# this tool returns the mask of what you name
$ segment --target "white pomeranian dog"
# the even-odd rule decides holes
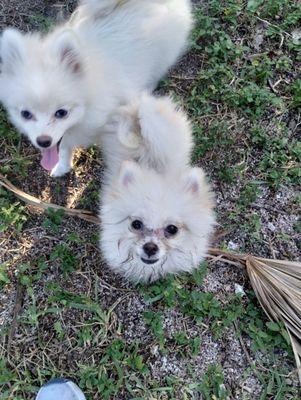
[[[158,98],[145,94],[140,99],[129,106],[123,108],[108,132],[102,135],[102,145],[107,168],[101,200],[102,204],[100,214],[102,222],[101,247],[105,259],[112,270],[135,282],[151,282],[167,274],[194,270],[205,256],[215,219],[213,211],[213,197],[203,171],[199,168],[191,168],[189,165],[192,142],[191,128],[184,114],[178,110],[169,98]]]
[[[42,153],[41,165],[56,177],[63,175],[72,169],[72,150],[76,147],[85,147],[99,142],[98,137],[109,116],[121,104],[126,102],[141,91],[147,89],[152,90],[175,62],[185,47],[192,23],[190,0],[82,0],[78,8],[68,22],[44,36],[37,34],[24,34],[12,28],[4,30],[1,39],[1,47],[0,100],[7,109],[11,120],[18,130],[25,134]]]

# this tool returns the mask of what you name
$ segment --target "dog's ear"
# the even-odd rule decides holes
[[[15,29],[9,28],[4,31],[1,37],[0,44],[1,68],[2,72],[8,73],[12,73],[17,65],[23,61],[25,56],[24,41],[22,33]]]
[[[198,195],[203,187],[203,186],[207,185],[206,183],[205,174],[201,168],[193,168],[185,175],[184,179],[185,191],[193,195]]]
[[[140,173],[140,168],[138,164],[136,162],[132,161],[124,161],[121,166],[119,177],[119,181],[122,186],[127,188],[136,181],[136,180]]]
[[[60,62],[64,64],[68,70],[75,74],[81,73],[83,68],[82,66],[82,62],[80,54],[80,47],[78,41],[76,37],[72,32],[68,30],[64,30],[55,38],[54,43],[54,50]]]

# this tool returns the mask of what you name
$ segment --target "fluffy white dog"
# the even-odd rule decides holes
[[[100,216],[102,221],[101,248],[109,266],[116,272],[135,282],[151,282],[169,273],[177,273],[181,271],[190,271],[199,265],[200,261],[204,258],[214,223],[213,204],[212,194],[201,169],[188,167],[192,143],[191,128],[184,114],[176,109],[169,98],[157,98],[144,94],[139,101],[122,109],[119,117],[108,132],[102,136],[102,144],[107,165]]]
[[[142,90],[155,88],[158,82],[175,62],[184,49],[192,23],[190,0],[82,0],[78,8],[68,22],[56,28],[49,34],[45,36],[38,34],[24,34],[14,29],[5,29],[1,39],[0,99],[7,109],[11,120],[20,131],[29,137],[31,141],[42,153],[41,163],[44,168],[51,171],[52,176],[62,176],[72,168],[72,150],[79,146],[85,147],[98,142],[98,136],[109,117],[120,104],[126,102]]]

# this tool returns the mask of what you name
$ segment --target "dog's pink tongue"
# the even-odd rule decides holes
[[[58,162],[59,160],[58,146],[56,145],[51,148],[44,150],[42,150],[42,154],[41,165],[45,170],[50,171],[53,169]]]

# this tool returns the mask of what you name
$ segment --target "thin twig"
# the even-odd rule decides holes
[[[257,19],[262,22],[277,29],[282,32],[286,35],[292,38],[293,36],[289,33],[283,30],[276,25],[271,23],[268,21],[261,18],[257,16],[256,17]]]
[[[236,321],[234,321],[233,324],[234,329],[243,351],[247,359],[250,366],[254,371],[257,377],[259,376],[255,366],[255,362],[253,361],[252,360],[248,351],[246,347],[242,337],[239,329],[237,325]]]
[[[25,291],[25,287],[18,281],[16,293],[14,303],[13,314],[13,318],[10,329],[7,342],[7,351],[9,355],[11,347],[11,346],[17,329],[19,316],[22,309],[24,299]]]
[[[38,208],[42,210],[52,209],[57,210],[62,210],[68,215],[77,217],[83,220],[97,224],[101,223],[100,222],[98,217],[94,215],[90,211],[77,209],[72,209],[54,204],[45,202],[33,196],[26,193],[15,186],[6,178],[0,173],[0,185],[16,195],[20,199],[26,203],[30,205]]]

